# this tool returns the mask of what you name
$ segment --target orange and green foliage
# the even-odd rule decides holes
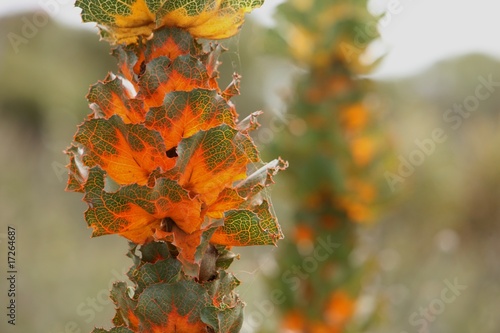
[[[264,164],[248,133],[258,127],[255,113],[240,122],[230,98],[238,92],[239,77],[235,75],[232,84],[224,90],[218,87],[217,58],[224,49],[216,43],[199,41],[197,37],[222,38],[235,34],[242,22],[244,13],[259,5],[262,1],[154,1],[78,0],[83,19],[98,22],[104,37],[119,44],[112,52],[118,60],[119,72],[92,86],[87,97],[92,111],[87,120],[79,126],[72,145],[67,151],[70,159],[68,190],[84,193],[84,201],[89,205],[84,217],[96,236],[118,234],[131,241],[132,249],[129,255],[135,262],[128,275],[135,286],[131,289],[123,283],[116,283],[111,293],[117,309],[112,332],[238,332],[241,326],[243,304],[233,290],[239,283],[235,277],[225,271],[235,256],[229,251],[231,246],[274,245],[283,236],[268,199],[262,190],[273,183],[272,176],[287,165],[281,159]]]
[[[243,304],[233,290],[240,282],[232,275],[222,269],[230,263],[224,263],[220,257],[217,265],[220,269],[217,278],[201,283],[185,275],[181,263],[173,256],[166,243],[150,242],[140,248],[141,256],[137,256],[137,247],[133,244],[128,255],[133,259],[134,263],[127,275],[135,285],[135,289],[131,289],[125,282],[115,282],[110,296],[118,308],[113,323],[117,326],[110,331],[95,329],[92,333],[111,332],[133,333],[138,332],[239,332],[243,315]]]
[[[244,21],[244,15],[253,9],[262,5],[265,0],[196,0],[192,1],[184,0],[127,0],[123,1],[111,0],[77,0],[75,5],[82,9],[82,17],[85,22],[97,22],[101,30],[101,35],[110,41],[127,44],[136,43],[138,39],[150,37],[154,30],[164,26],[178,27],[190,33],[190,35],[196,38],[221,39],[230,37],[236,34]]]
[[[377,128],[376,115],[368,99],[370,83],[359,78],[358,74],[370,72],[370,65],[364,65],[360,58],[373,38],[368,38],[364,31],[368,25],[377,21],[367,10],[365,1],[338,1],[324,0],[312,1],[290,0],[278,8],[277,26],[272,33],[272,45],[305,69],[306,73],[300,77],[289,105],[290,131],[274,144],[274,151],[284,155],[290,162],[289,176],[294,196],[289,199],[294,211],[294,225],[289,227],[289,236],[280,245],[278,252],[278,273],[270,278],[269,287],[283,292],[285,301],[280,305],[282,312],[279,328],[271,331],[292,332],[352,332],[354,328],[350,323],[355,315],[362,286],[361,275],[362,267],[353,262],[352,254],[356,244],[357,227],[373,220],[376,215],[376,206],[383,196],[383,163],[387,141]],[[325,242],[336,245],[330,254],[322,247]],[[361,30],[364,44],[356,43]]]

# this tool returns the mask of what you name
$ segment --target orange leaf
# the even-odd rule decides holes
[[[151,173],[156,169],[168,170],[174,166],[175,159],[168,158],[165,154],[165,148],[159,133],[147,129],[144,125],[134,124],[125,124],[120,117],[115,115],[108,119],[95,119],[82,123],[74,140],[83,146],[85,153],[83,160],[88,167],[92,167],[98,165],[105,170],[111,178],[120,184],[129,184],[133,183],[146,184]]]
[[[183,140],[177,148],[179,156],[175,170],[179,173],[179,184],[193,193],[200,195],[200,199],[208,205],[214,203],[221,191],[226,187],[231,186],[233,182],[246,178],[246,170],[248,162],[258,162],[258,154],[256,149],[249,137],[226,125],[222,125],[207,131],[201,131],[189,138]]]
[[[145,113],[142,101],[134,99],[131,92],[124,88],[122,81],[118,78],[113,79],[113,75],[108,75],[104,82],[100,82],[92,86],[87,97],[96,115],[108,118],[116,114],[120,116],[124,123],[138,123],[144,120]]]
[[[235,121],[236,115],[233,108],[219,95],[213,90],[196,89],[189,92],[176,92],[165,95],[163,106],[151,109],[146,118],[145,125],[149,128],[156,130],[162,135],[167,150],[178,145],[182,138],[190,137],[200,131],[209,129],[225,123],[231,126],[235,126]]]
[[[200,200],[190,198],[187,192],[174,181],[164,178],[157,180],[154,187],[142,186],[135,184],[121,187],[117,192],[105,192],[104,173],[100,168],[94,168],[90,170],[89,177],[85,185],[86,194],[84,199],[90,206],[85,215],[88,224],[94,229],[93,236],[116,233],[121,235],[138,244],[142,244],[152,239],[156,229],[160,228],[162,220],[166,218],[171,218],[179,228],[189,233],[199,230],[202,222],[200,214],[201,204]]]
[[[171,60],[167,57],[163,56],[154,59],[147,63],[144,73],[141,77],[139,82],[140,90],[137,97],[143,99],[149,107],[162,106],[165,95],[172,91],[189,91],[197,88],[214,89],[218,86],[212,81],[206,68],[200,60],[189,55],[183,55]]]

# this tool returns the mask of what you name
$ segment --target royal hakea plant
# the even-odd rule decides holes
[[[247,12],[262,4],[263,0],[125,0],[78,0],[75,5],[82,9],[83,20],[97,22],[103,38],[114,44],[113,54],[118,59],[119,71],[91,87],[88,96],[91,112],[87,119],[81,124],[67,153],[70,160],[67,190],[83,193],[88,207],[84,217],[96,236],[118,234],[130,240],[129,256],[134,262],[128,274],[133,286],[118,281],[112,288],[111,297],[117,307],[111,331],[95,328],[94,332],[146,333],[173,332],[239,332],[242,322],[243,304],[234,290],[239,283],[236,277],[226,271],[236,255],[229,251],[232,246],[275,245],[282,234],[264,189],[273,183],[272,176],[287,165],[280,159],[264,164],[248,132],[258,127],[255,113],[240,121],[230,98],[238,93],[239,76],[235,75],[232,83],[224,90],[219,88],[217,80],[218,57],[224,48],[210,40],[227,38],[237,33]]]
[[[269,278],[270,291],[279,290],[285,295],[280,298],[281,318],[277,327],[269,332],[298,332],[317,333],[360,332],[353,323],[364,282],[367,265],[359,265],[353,258],[353,251],[357,245],[358,226],[373,220],[377,214],[377,204],[387,195],[382,175],[387,153],[386,136],[380,133],[376,113],[370,104],[370,83],[359,78],[359,74],[368,73],[373,65],[364,65],[361,58],[369,44],[378,35],[373,29],[378,21],[366,10],[367,1],[329,0],[306,1],[290,0],[277,9],[277,28],[272,32],[272,43],[285,57],[293,59],[297,65],[305,69],[305,74],[300,76],[289,102],[289,133],[274,143],[274,152],[278,151],[290,161],[290,168],[287,173],[293,186],[289,203],[293,204],[294,224],[285,240],[280,243],[277,256],[278,271]],[[360,325],[364,325],[375,317],[365,316]]]

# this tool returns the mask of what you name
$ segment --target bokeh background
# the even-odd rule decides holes
[[[399,183],[381,211],[379,219],[373,224],[360,227],[360,246],[355,256],[374,256],[378,264],[378,272],[371,283],[383,305],[383,318],[377,326],[367,328],[365,332],[419,332],[408,319],[439,296],[447,281],[457,280],[467,288],[436,317],[428,332],[471,332],[498,333],[500,329],[500,258],[500,172],[500,86],[494,86],[490,97],[480,102],[479,107],[454,128],[443,118],[447,111],[474,94],[482,76],[500,83],[500,61],[499,22],[494,16],[500,9],[500,4],[493,1],[401,1],[398,14],[386,15],[380,30],[382,38],[371,47],[367,59],[386,54],[370,79],[374,80],[373,102],[384,116],[379,128],[392,138],[390,149],[393,159],[407,158],[417,147],[415,140],[426,140],[437,127],[443,129],[447,137],[404,182]],[[90,332],[95,325],[109,327],[114,310],[107,293],[112,281],[126,278],[124,274],[130,265],[126,241],[113,236],[92,239],[83,219],[84,204],[79,194],[64,193],[66,177],[64,149],[69,145],[77,126],[89,112],[85,96],[89,86],[115,70],[115,61],[109,54],[109,44],[100,42],[93,25],[79,23],[78,10],[72,7],[72,1],[25,1],[3,0],[0,9],[0,244],[2,275],[0,279],[0,305],[5,310],[7,285],[5,277],[7,224],[17,228],[18,302],[17,325],[12,328],[1,314],[0,332],[34,332],[51,333]],[[228,83],[234,70],[243,76],[241,95],[234,100],[241,116],[262,108],[265,113],[255,139],[262,151],[283,133],[279,130],[268,131],[272,122],[286,111],[285,102],[301,69],[285,59],[272,56],[262,41],[273,22],[272,13],[277,2],[267,4],[251,15],[240,36],[224,42],[229,49],[222,57],[221,80]],[[231,268],[242,281],[239,293],[246,302],[248,314],[259,310],[259,300],[266,298],[265,277],[273,272],[275,248],[236,249],[242,256]],[[272,193],[277,213],[285,229],[293,209],[286,201],[288,180],[279,176]],[[391,2],[373,1],[370,8],[375,12],[385,11]],[[397,173],[397,163],[388,172]]]

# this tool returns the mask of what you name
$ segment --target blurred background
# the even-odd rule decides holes
[[[463,285],[455,298],[429,320],[428,332],[469,332],[498,333],[500,329],[500,263],[498,238],[500,231],[500,149],[500,44],[498,40],[500,3],[491,0],[391,1],[370,1],[370,10],[375,14],[387,12],[378,25],[382,38],[374,42],[366,53],[366,62],[385,54],[379,65],[368,78],[374,81],[371,102],[383,117],[378,129],[391,137],[390,153],[395,162],[385,171],[393,175],[401,174],[399,167],[423,149],[417,144],[432,138],[434,131],[441,130],[440,140],[407,176],[386,184],[391,193],[376,222],[359,228],[360,245],[355,255],[359,257],[370,255],[377,261],[378,270],[371,283],[383,305],[381,321],[374,327],[366,328],[365,332],[420,333],[414,314],[436,302],[447,283]],[[115,311],[107,293],[113,281],[123,279],[130,265],[126,241],[114,235],[92,239],[82,215],[86,207],[79,194],[64,193],[67,159],[62,152],[70,143],[78,125],[90,111],[85,98],[88,87],[116,69],[115,61],[109,54],[109,44],[99,41],[94,25],[80,23],[79,12],[68,0],[26,1],[3,0],[0,9],[0,245],[2,273],[5,269],[7,224],[17,228],[18,302],[16,327],[7,326],[4,314],[0,323],[0,332],[26,332],[63,333],[90,332],[94,326],[109,327]],[[241,95],[234,100],[241,117],[256,110],[263,110],[262,127],[255,135],[256,144],[264,151],[287,127],[272,126],[277,120],[286,123],[286,96],[290,95],[295,78],[304,71],[282,57],[274,57],[262,41],[273,26],[273,10],[280,1],[268,1],[263,8],[251,14],[240,36],[224,42],[229,49],[222,57],[221,86],[229,82],[234,71],[243,75]],[[247,314],[262,311],[260,302],[266,295],[265,276],[272,273],[276,248],[235,248],[242,258],[230,268],[243,281],[238,293],[247,303]],[[286,231],[293,207],[286,203],[287,179],[279,175],[272,195],[277,213]],[[7,283],[3,274],[0,278],[0,307],[5,310]],[[256,325],[246,325],[247,332],[260,330]],[[477,99],[478,86],[488,98]],[[269,315],[265,321],[272,321],[275,315]],[[464,108],[472,102],[471,112]]]

